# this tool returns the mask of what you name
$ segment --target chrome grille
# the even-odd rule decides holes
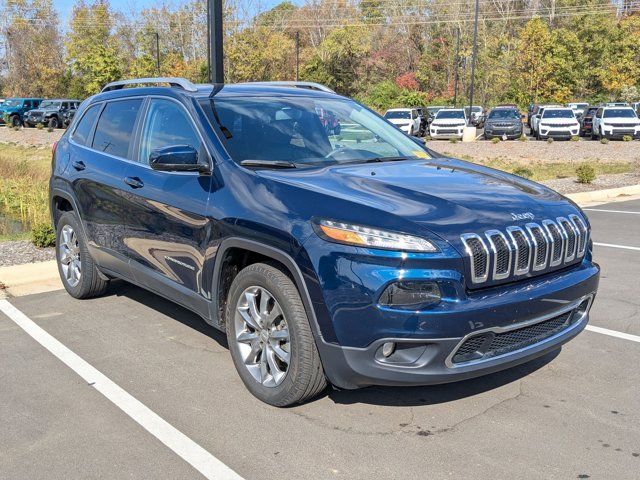
[[[585,221],[578,215],[573,214],[566,217],[559,217],[554,220],[546,219],[539,223],[527,223],[524,227],[509,226],[503,231],[495,229],[485,231],[482,235],[475,233],[468,233],[461,236],[469,261],[472,284],[508,279],[513,276],[520,276],[572,263],[584,256],[588,245],[589,231]]]

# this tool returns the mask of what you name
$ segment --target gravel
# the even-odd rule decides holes
[[[557,179],[539,182],[563,194],[591,191],[615,188],[640,184],[640,173],[634,172],[630,173],[603,175],[599,175],[592,183],[588,184],[578,183],[575,179],[571,178]]]
[[[0,126],[0,143],[10,143],[22,146],[38,146],[43,147],[52,145],[54,142],[58,141],[65,131],[64,129],[57,129],[52,132],[48,132],[47,129],[27,128],[22,128],[17,131],[14,130],[5,126]]]
[[[47,248],[38,248],[29,241],[24,240],[12,241],[0,242],[0,267],[5,266],[17,265],[21,264],[46,261],[55,259],[55,250],[53,247]]]

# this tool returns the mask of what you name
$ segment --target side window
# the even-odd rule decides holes
[[[201,152],[201,141],[191,119],[181,106],[172,101],[160,99],[152,99],[149,106],[143,129],[140,148],[140,162],[147,164],[152,152],[157,149],[169,146],[182,145],[188,145]]]
[[[23,103],[23,109],[28,110],[32,108],[31,106],[31,102],[26,100]]]
[[[92,106],[87,109],[77,125],[71,137],[73,141],[81,145],[87,145],[92,128],[102,105],[98,104]]]
[[[107,103],[100,116],[96,129],[93,142],[93,148],[102,152],[112,155],[124,158],[129,158],[128,152],[133,134],[136,118],[142,104],[142,99],[133,99],[129,100],[114,101]]]
[[[603,110],[604,109],[598,109],[597,114],[596,112],[596,117],[598,118],[602,118]]]
[[[66,110],[67,109],[69,108],[69,103],[67,102],[63,102],[61,106],[61,108]]]

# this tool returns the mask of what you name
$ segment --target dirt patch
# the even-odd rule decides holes
[[[5,126],[0,126],[0,143],[10,144],[14,144],[22,146],[28,146],[47,147],[51,146],[54,142],[58,141],[65,131],[64,129],[57,129],[52,132],[48,132],[47,129],[27,128],[21,128],[17,131]]]

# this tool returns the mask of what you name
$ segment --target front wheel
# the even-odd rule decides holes
[[[265,403],[280,407],[301,403],[314,397],[324,390],[327,384],[306,312],[298,291],[291,279],[275,265],[258,263],[247,267],[238,274],[230,286],[225,315],[227,339],[234,364],[244,384],[253,395]]]
[[[53,117],[48,120],[48,127],[55,129],[59,127],[59,121],[57,117]]]
[[[78,221],[73,213],[65,212],[58,221],[56,228],[57,233],[56,240],[56,257],[59,273],[64,287],[72,297],[80,299],[95,297],[104,293],[108,287],[108,282],[100,277],[94,262],[87,249],[87,245]]]
[[[18,127],[22,125],[22,123],[19,116],[15,115],[16,116],[11,117],[10,122],[13,127]]]

